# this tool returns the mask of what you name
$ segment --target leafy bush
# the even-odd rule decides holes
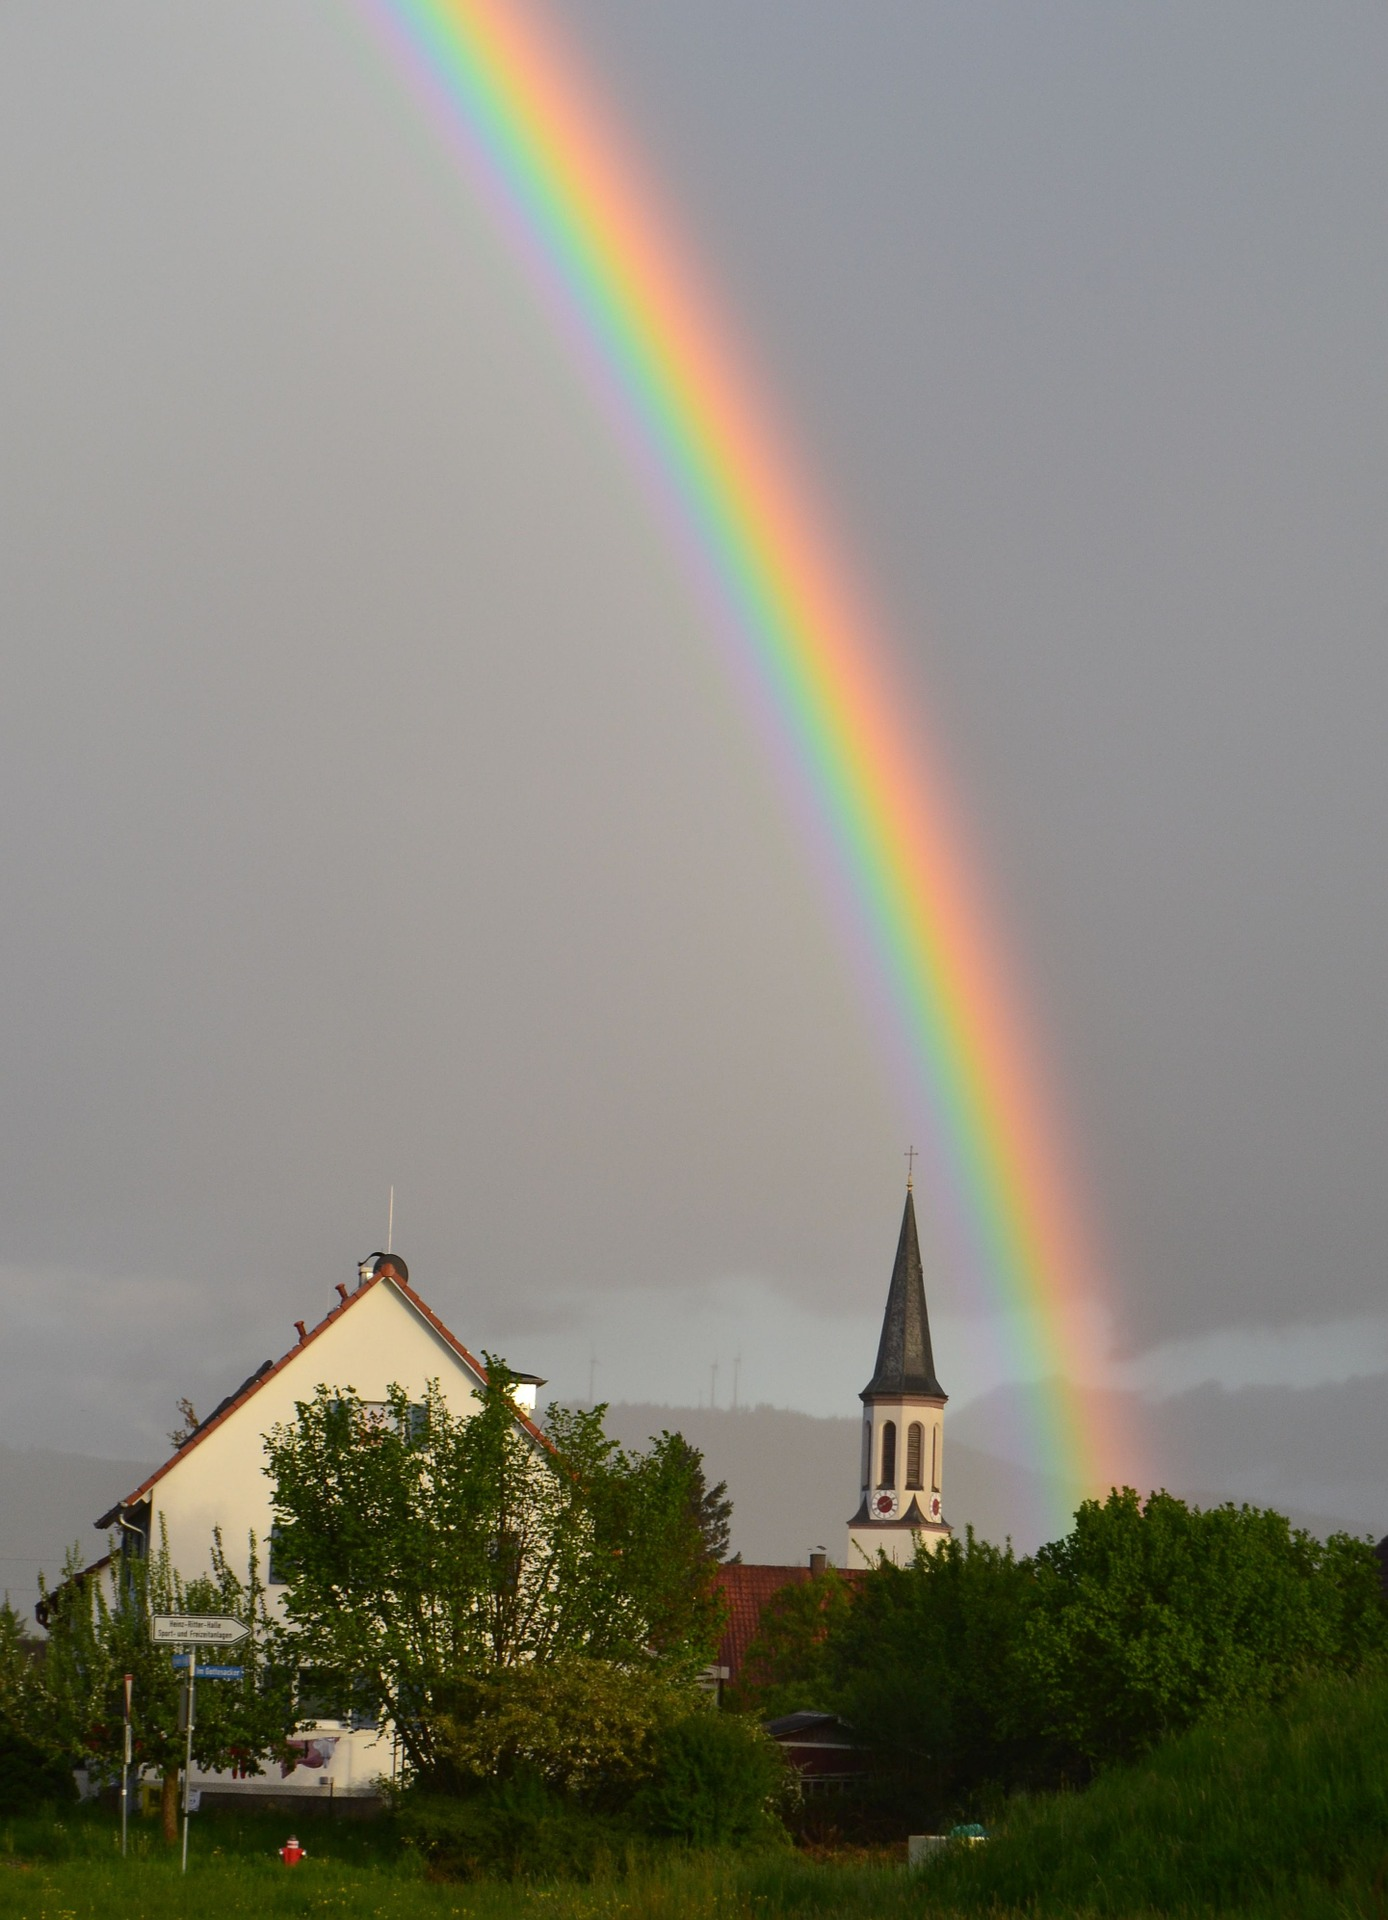
[[[18,1731],[0,1726],[0,1814],[26,1815],[50,1807],[71,1804],[78,1797],[71,1767],[49,1755]]]
[[[619,1819],[603,1814],[551,1789],[538,1775],[527,1770],[460,1796],[407,1792],[400,1801],[397,1819],[401,1838],[425,1858],[436,1873],[457,1880],[586,1880],[619,1869],[632,1839],[631,1830]]]
[[[633,1816],[652,1832],[697,1845],[738,1845],[785,1837],[776,1809],[787,1788],[787,1772],[780,1749],[756,1724],[737,1715],[704,1709],[690,1714],[664,1729],[657,1740],[655,1772],[635,1797]]]
[[[487,1782],[533,1775],[551,1790],[590,1803],[610,1803],[653,1771],[659,1728],[689,1712],[693,1697],[690,1690],[647,1670],[630,1671],[599,1660],[573,1656],[555,1661],[484,1670],[454,1684],[449,1711],[439,1715],[429,1743],[439,1758],[427,1784],[465,1792]]]

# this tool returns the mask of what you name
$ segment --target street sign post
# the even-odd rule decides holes
[[[247,1636],[250,1630],[245,1623],[230,1616],[199,1614],[155,1615],[151,1619],[151,1638],[156,1645],[201,1646],[233,1646]]]
[[[189,1818],[191,1808],[191,1770],[195,1709],[195,1690],[198,1671],[197,1650],[200,1646],[229,1647],[238,1644],[250,1631],[246,1624],[230,1616],[184,1613],[151,1616],[151,1637],[154,1644],[186,1647],[190,1652],[174,1664],[186,1666],[186,1684],[181,1722],[187,1733],[184,1778],[184,1801],[182,1869],[186,1874]],[[240,1678],[243,1669],[204,1669],[208,1677]]]
[[[191,1765],[195,1716],[196,1646],[190,1654],[187,1672],[186,1695],[186,1725],[187,1731],[185,1764],[182,1851],[182,1872],[186,1874],[187,1862],[189,1819],[191,1807]]]

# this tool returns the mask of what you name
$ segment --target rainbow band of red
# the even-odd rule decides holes
[[[705,600],[735,672],[760,712],[769,747],[789,780],[809,851],[846,909],[848,942],[867,963],[866,991],[913,1121],[931,1126],[922,1177],[942,1213],[962,1225],[961,1261],[986,1289],[989,1312],[1010,1337],[1014,1370],[1030,1381],[1035,1463],[1062,1489],[1063,1519],[1074,1492],[1105,1484],[1128,1453],[1126,1438],[1108,1427],[1074,1375],[1089,1346],[1099,1274],[1024,1025],[987,923],[963,833],[921,726],[890,687],[889,654],[746,375],[689,269],[687,255],[566,48],[519,0],[356,0],[521,258],[598,388]]]

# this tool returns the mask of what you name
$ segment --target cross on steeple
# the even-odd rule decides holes
[[[907,1188],[909,1192],[913,1189],[913,1178],[914,1160],[919,1154],[912,1144],[902,1156],[908,1158],[908,1173]]]

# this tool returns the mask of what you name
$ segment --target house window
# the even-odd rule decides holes
[[[493,1591],[504,1594],[515,1594],[519,1587],[521,1571],[521,1544],[519,1534],[507,1528],[492,1536],[488,1544],[488,1555],[493,1571]]]
[[[272,1524],[267,1545],[266,1586],[280,1586],[288,1583],[281,1563],[280,1548],[281,1530],[278,1524]]]
[[[297,1673],[296,1702],[297,1718],[301,1724],[320,1723],[324,1721],[341,1721],[347,1717],[348,1708],[345,1696],[348,1691],[339,1676],[321,1668],[301,1667]]]
[[[879,1486],[883,1488],[894,1488],[896,1483],[896,1424],[892,1421],[885,1421],[881,1431],[881,1468],[879,1480]]]
[[[939,1492],[941,1483],[940,1474],[941,1430],[938,1424],[932,1427],[932,1452],[931,1485],[932,1491]]]
[[[383,1434],[393,1430],[411,1443],[423,1437],[427,1426],[427,1409],[423,1403],[409,1403],[402,1417],[397,1415],[389,1401],[362,1401],[359,1406],[363,1426],[371,1432]]]
[[[924,1428],[920,1422],[913,1422],[908,1430],[906,1487],[912,1490],[919,1490],[923,1488],[923,1477]]]

